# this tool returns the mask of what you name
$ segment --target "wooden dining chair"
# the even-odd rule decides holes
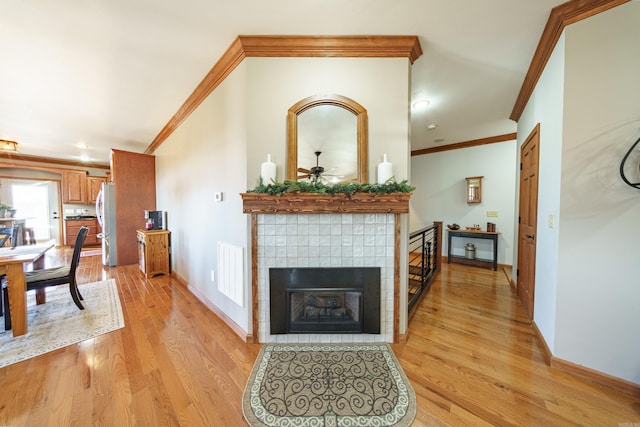
[[[19,240],[19,233],[21,232],[21,228],[19,227],[14,227],[11,234],[10,242],[10,246],[14,249],[17,245]]]
[[[15,247],[16,241],[16,234],[19,228],[11,227],[0,227],[0,247],[4,247],[7,245],[7,241],[10,241],[11,247]],[[4,292],[0,292],[0,316],[2,316],[4,312],[4,303],[5,299]],[[6,276],[5,274],[0,274],[0,287],[4,288],[3,282]]]
[[[78,289],[76,278],[76,271],[83,245],[87,235],[89,228],[85,226],[80,228],[77,236],[71,262],[69,266],[62,266],[25,272],[27,291],[42,289],[50,286],[54,286],[68,283],[71,296],[74,302],[79,309],[85,309],[81,302],[83,298]],[[5,281],[2,281],[5,317],[5,330],[10,330],[11,326],[10,311],[8,301],[8,293]]]

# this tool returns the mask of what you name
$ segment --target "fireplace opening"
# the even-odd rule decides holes
[[[289,333],[312,332],[349,332],[362,333],[362,289],[343,289],[337,288],[331,291],[313,289],[287,290],[289,308],[288,315]]]
[[[273,268],[269,269],[270,281],[270,316],[271,334],[304,333],[365,333],[380,334],[380,267],[346,267],[344,268]]]

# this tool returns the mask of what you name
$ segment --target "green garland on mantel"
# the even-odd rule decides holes
[[[248,190],[247,193],[256,193],[280,196],[284,194],[299,193],[307,193],[328,194],[332,195],[341,194],[345,194],[350,197],[356,193],[384,194],[397,193],[410,193],[416,188],[409,185],[406,179],[398,183],[391,179],[383,184],[365,184],[357,182],[339,183],[329,185],[321,182],[291,181],[286,179],[283,183],[273,182],[266,186],[260,178],[258,186],[252,190]]]

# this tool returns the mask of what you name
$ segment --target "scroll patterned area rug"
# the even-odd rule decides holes
[[[243,411],[245,418],[251,426],[409,426],[416,415],[416,398],[412,387],[388,344],[267,344],[262,348],[251,373],[243,395]]]
[[[77,308],[70,295],[68,285],[46,288],[46,303],[38,306],[35,302],[35,292],[27,292],[27,334],[13,338],[12,331],[4,331],[4,318],[0,315],[0,368],[115,330],[124,327],[124,320],[115,279],[79,285],[79,289],[84,299],[84,311]]]

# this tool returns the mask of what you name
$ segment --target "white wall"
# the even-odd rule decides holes
[[[479,223],[484,231],[488,222],[495,222],[497,231],[501,232],[498,243],[498,263],[512,265],[514,234],[514,194],[516,186],[516,140],[412,157],[410,184],[417,188],[411,200],[410,231],[414,231],[431,224],[435,221],[443,221],[444,225],[456,223],[463,227]],[[466,204],[466,177],[483,176],[482,202],[478,204]],[[468,240],[475,244],[477,258],[492,258],[492,248],[491,241]],[[464,255],[464,239],[454,239],[453,246],[454,254]],[[446,256],[448,251],[446,230],[444,231],[442,255]],[[498,211],[498,217],[487,217],[487,211]]]
[[[625,185],[619,177],[618,169],[623,155],[640,135],[640,2],[631,2],[572,26],[566,30],[565,111],[562,165],[561,218],[558,281],[558,319],[556,333],[556,356],[640,384],[640,308],[640,277],[638,273],[638,244],[640,240],[640,191]]]
[[[302,99],[312,95],[337,94],[353,99],[367,109],[369,136],[368,150],[369,160],[369,182],[376,182],[376,167],[385,152],[393,165],[397,181],[408,178],[409,158],[409,61],[403,58],[246,58],[246,63],[250,73],[247,91],[250,95],[251,101],[248,106],[248,137],[253,149],[249,150],[247,161],[250,187],[254,187],[260,175],[260,166],[266,159],[268,153],[272,153],[272,160],[277,163],[278,181],[284,181],[287,142],[286,137],[286,119],[288,109]]]
[[[409,110],[410,64],[407,58],[247,58],[207,99],[156,152],[157,209],[168,211],[173,238],[173,269],[246,332],[251,332],[251,296],[249,216],[242,213],[241,193],[256,186],[260,173],[260,166],[269,153],[277,165],[278,181],[284,180],[286,152],[286,121],[288,109],[301,99],[317,94],[339,94],[355,100],[367,109],[369,125],[369,181],[375,180],[375,167],[386,152],[393,164],[397,180],[407,179],[409,167]],[[216,268],[216,244],[219,240],[243,247],[245,251],[245,305],[240,307],[218,291],[215,284],[210,281],[210,270]],[[225,198],[222,203],[212,202],[215,191],[223,191]],[[406,259],[400,265],[406,270]],[[400,324],[407,321],[403,315]]]
[[[172,262],[174,271],[243,329],[249,330],[250,292],[245,292],[245,302],[243,308],[221,293],[210,279],[211,270],[217,271],[217,242],[221,241],[246,248],[248,236],[247,219],[242,213],[242,204],[239,194],[247,189],[246,78],[246,63],[241,65],[226,79],[156,151],[157,208],[168,212],[168,229],[172,231]],[[214,192],[223,192],[223,202],[214,202]]]
[[[623,155],[640,135],[640,98],[638,90],[640,31],[637,24],[640,20],[640,2],[630,2],[568,27],[544,73],[550,77],[541,80],[518,125],[519,142],[529,133],[532,123],[541,122],[541,161],[536,279],[535,320],[555,357],[636,383],[640,383],[640,341],[638,332],[640,291],[637,263],[640,209],[640,191],[626,186],[619,177],[618,169]],[[548,213],[558,215],[555,229],[549,229],[546,225]],[[559,190],[559,204],[555,194]],[[552,258],[557,251],[557,262]],[[562,112],[558,107],[561,98]]]

